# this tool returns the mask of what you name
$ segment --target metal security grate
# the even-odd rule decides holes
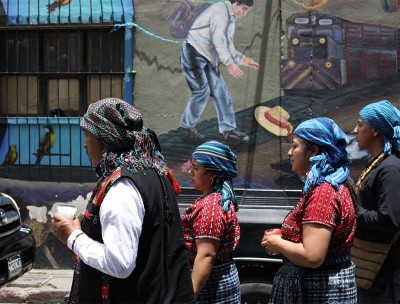
[[[124,56],[124,38],[123,31],[116,31],[110,34],[111,27],[88,29],[83,28],[31,29],[4,29],[0,29],[0,83],[1,87],[0,102],[0,116],[5,117],[9,116],[18,117],[71,117],[82,116],[90,103],[105,97],[113,96],[121,98],[123,94]]]
[[[30,179],[30,176],[37,176],[36,180],[50,180],[59,174],[56,173],[66,167],[85,168],[92,171],[90,162],[82,146],[84,138],[80,126],[80,120],[90,103],[109,97],[124,98],[124,78],[126,74],[124,67],[126,47],[133,49],[132,40],[125,41],[125,33],[123,29],[110,32],[114,28],[109,24],[89,27],[85,25],[73,26],[30,26],[20,27],[0,26],[0,176],[21,179]],[[76,181],[74,172],[66,181]]]

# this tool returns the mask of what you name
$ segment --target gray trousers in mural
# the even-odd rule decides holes
[[[192,94],[182,116],[180,126],[184,128],[193,128],[197,123],[210,97],[212,97],[216,108],[218,119],[219,133],[236,129],[236,124],[232,98],[228,89],[224,81],[217,68],[213,67],[211,63],[203,56],[198,53],[193,46],[185,42],[182,47],[181,58],[181,63],[184,75],[186,79]]]

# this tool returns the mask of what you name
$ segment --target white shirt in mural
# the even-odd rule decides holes
[[[187,42],[195,48],[198,52],[209,60],[215,68],[218,64],[218,57],[224,66],[235,63],[241,65],[244,59],[244,55],[236,50],[234,46],[233,41],[235,30],[235,17],[232,5],[229,1],[224,2],[216,2],[202,12],[195,20],[188,34]]]

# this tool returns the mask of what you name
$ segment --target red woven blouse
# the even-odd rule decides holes
[[[339,192],[334,189],[329,183],[323,182],[322,184],[314,188],[310,194],[302,197],[298,203],[290,212],[286,217],[281,228],[282,236],[285,239],[297,243],[302,242],[302,225],[309,223],[317,223],[333,229],[332,235],[328,249],[328,252],[338,252],[350,250],[354,241],[354,234],[356,227],[356,215],[353,202],[351,198],[349,190],[341,185],[342,189],[339,203],[337,199]]]
[[[197,252],[197,248],[195,239],[204,238],[209,238],[221,241],[217,253],[227,253],[233,251],[236,247],[239,241],[240,235],[240,228],[233,204],[230,204],[229,209],[226,213],[219,203],[222,194],[216,193],[212,193],[205,197],[197,199],[185,210],[181,218],[186,247],[191,252]]]

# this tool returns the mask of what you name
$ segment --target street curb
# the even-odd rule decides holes
[[[0,290],[0,303],[45,303],[54,304],[58,303],[63,304],[64,302],[64,298],[69,292],[69,290],[56,290],[52,291],[46,290],[38,290],[35,288],[28,288],[23,290],[22,292],[20,288],[13,289],[8,287],[6,290]]]
[[[55,304],[59,303],[64,304],[64,299],[69,293],[71,287],[73,272],[73,270],[37,269],[32,269],[32,270],[22,275],[22,276],[0,288],[0,304],[9,303],[20,303]]]

